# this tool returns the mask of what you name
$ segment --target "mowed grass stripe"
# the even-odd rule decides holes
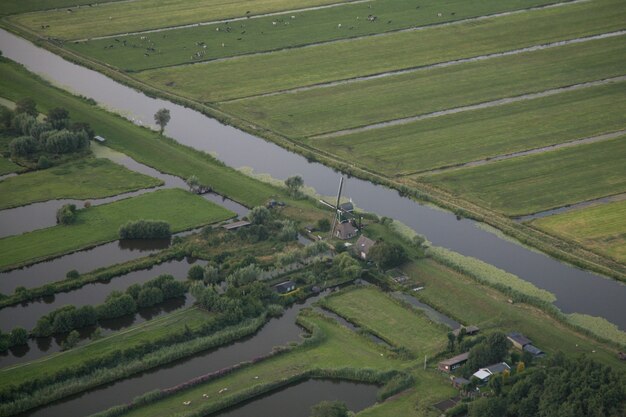
[[[95,245],[117,240],[119,227],[129,221],[145,219],[167,221],[171,226],[172,232],[177,232],[227,219],[233,216],[232,212],[201,197],[181,189],[166,189],[86,209],[78,210],[75,223],[71,225],[60,225],[23,234],[0,239],[0,269],[30,263]]]
[[[410,32],[394,33],[383,36],[362,38],[349,41],[283,51],[262,55],[240,57],[236,59],[140,72],[136,77],[160,88],[204,102],[222,101],[386,72],[401,69],[431,65],[437,63],[518,49],[529,46],[611,32],[626,28],[626,4],[618,0],[602,0],[568,5],[484,20]]]
[[[122,166],[105,159],[89,159],[75,161],[47,169],[23,174],[0,182],[0,209],[10,208],[41,201],[64,198],[80,199],[108,197],[144,188],[149,188],[162,185],[162,181],[130,170]]]
[[[307,144],[387,175],[403,175],[531,149],[593,136],[626,128],[626,116],[623,107],[626,97],[626,82],[622,82],[557,94],[552,96],[433,118],[402,125],[386,127],[338,137],[306,140]]]
[[[327,308],[346,318],[357,325],[373,332],[378,336],[398,347],[403,347],[420,356],[425,354],[431,356],[440,351],[444,346],[446,330],[430,321],[425,315],[417,313],[409,308],[403,306],[375,287],[366,287],[364,288],[355,288],[323,299],[322,304]]]
[[[11,21],[29,28],[42,36],[66,39],[80,39],[166,27],[245,16],[249,16],[285,10],[292,10],[315,6],[348,2],[352,0],[257,0],[253,2],[244,0],[229,0],[217,2],[213,0],[136,0],[126,2],[102,4],[95,7],[78,8],[69,14],[66,9],[32,13],[11,17]]]
[[[18,14],[19,13],[31,12],[41,10],[46,10],[63,7],[67,8],[69,7],[73,8],[78,5],[86,5],[93,4],[94,0],[3,0],[0,4],[0,15]],[[103,3],[117,1],[121,0],[98,0],[98,3]]]
[[[420,181],[428,182],[451,191],[455,194],[511,216],[523,215],[594,199],[626,191],[626,135],[615,139],[569,148],[542,154],[522,157],[473,168],[461,169],[456,171],[420,178]]]
[[[132,35],[67,44],[69,49],[125,70],[135,71],[203,61],[259,52],[380,33],[406,28],[440,23],[545,4],[547,0],[513,1],[486,0],[479,3],[471,3],[464,0],[424,0],[416,9],[415,0],[380,0],[366,3],[350,3],[337,7],[258,18],[242,21]],[[374,22],[368,21],[367,17],[373,13],[379,18]]]
[[[620,36],[561,47],[451,66],[338,86],[267,97],[254,98],[223,104],[221,108],[242,118],[290,137],[311,136],[460,107],[602,79],[623,75],[626,67],[626,36]]]
[[[620,262],[626,263],[626,200],[623,200],[572,211],[535,220],[531,222],[533,226],[564,239],[576,241],[586,248],[613,258]]]

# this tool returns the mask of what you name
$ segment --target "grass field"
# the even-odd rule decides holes
[[[427,317],[397,303],[375,287],[353,289],[330,296],[321,301],[323,306],[346,318],[359,326],[372,332],[394,346],[406,348],[420,357],[424,355],[432,356],[444,348],[446,337],[446,330],[431,322]]]
[[[77,211],[75,225],[60,225],[23,234],[0,239],[0,269],[33,262],[84,248],[118,239],[118,230],[121,225],[131,220],[149,219],[166,221],[171,224],[172,233],[231,218],[233,213],[201,197],[180,189],[166,189],[111,203]]]
[[[626,191],[626,165],[623,160],[626,153],[626,135],[611,140],[529,156],[516,158],[476,167],[421,178],[422,181],[429,182],[490,208],[512,216],[534,213],[545,210]]]
[[[319,134],[458,107],[595,80],[623,75],[626,62],[626,35],[615,38],[597,40],[572,45],[469,63],[341,85],[331,88],[322,88],[288,94],[246,99],[221,105],[222,109],[270,129],[292,137],[307,136]]]
[[[626,82],[601,86],[479,110],[465,112],[404,124],[355,133],[339,137],[312,139],[305,141],[308,145],[337,155],[346,160],[354,160],[361,166],[389,175],[403,175],[549,145],[593,136],[626,128],[626,118],[622,105],[626,96]]]
[[[129,170],[106,159],[87,158],[82,160],[74,161],[48,169],[20,175],[0,182],[0,209],[19,206],[39,201],[44,201],[63,198],[82,199],[107,197],[144,188],[154,187],[162,184],[162,181]]]
[[[23,169],[23,168],[6,158],[0,157],[0,175],[5,175],[11,173],[18,172]]]
[[[622,263],[626,263],[626,200],[624,200],[575,210],[560,214],[533,220],[530,224],[549,233],[568,240],[572,240],[591,250],[601,253],[613,258]]]
[[[63,107],[69,110],[72,120],[90,123],[96,133],[107,138],[107,145],[130,156],[137,161],[153,167],[160,171],[185,178],[195,174],[202,181],[209,185],[217,192],[250,207],[263,204],[273,195],[284,198],[279,189],[253,179],[219,162],[207,154],[181,145],[150,130],[136,126],[123,118],[88,104],[79,98],[52,86],[19,66],[5,60],[0,62],[0,90],[2,95],[15,101],[24,97],[36,97],[38,109],[43,112],[55,107]]]
[[[611,366],[623,368],[613,351],[609,350],[602,344],[576,333],[539,310],[521,303],[511,304],[507,302],[507,296],[490,288],[478,284],[473,280],[449,269],[429,259],[424,259],[406,265],[405,272],[423,283],[426,288],[417,294],[418,298],[444,313],[456,318],[466,325],[478,325],[483,332],[497,330],[506,332],[515,331],[521,332],[532,340],[534,344],[550,354],[559,351],[575,356],[583,353],[592,354],[594,359]]]
[[[0,7],[0,15],[16,14],[63,7],[73,7],[80,5],[92,4],[94,0],[2,0]],[[119,1],[117,0],[99,0],[98,3],[103,3],[113,1]]]
[[[443,3],[437,0],[422,1],[417,9],[414,0],[378,0],[367,3],[344,4],[344,6],[271,16],[239,22],[224,23],[217,25],[182,28],[160,33],[121,36],[114,39],[103,39],[67,44],[68,48],[87,56],[106,62],[120,68],[133,71],[202,61],[256,52],[273,50],[385,32],[406,28],[433,24],[544,4],[545,0],[499,2],[495,0],[488,0],[473,4],[462,0],[449,0]],[[613,13],[602,26],[611,28],[617,16]],[[375,23],[366,19],[371,13],[379,17]],[[576,30],[585,30],[586,25]]]
[[[200,101],[219,101],[337,80],[448,61],[567,39],[614,31],[623,28],[626,17],[626,8],[621,0],[602,0],[583,3],[443,27],[435,27],[418,31],[390,34],[379,37],[368,37],[350,41],[297,49],[204,64],[166,68],[138,73],[136,77],[166,90],[185,95]],[[142,55],[140,62],[133,61],[134,68],[139,68],[148,58]],[[81,51],[95,55],[95,49],[81,47]],[[120,51],[114,48],[106,56],[115,56]],[[104,52],[99,49],[97,53],[105,59]],[[113,60],[121,64],[127,65],[126,61]],[[151,55],[150,60],[160,59]],[[477,3],[473,2],[471,7],[477,7]]]
[[[147,321],[101,339],[73,349],[44,357],[34,361],[6,368],[0,369],[0,389],[10,385],[15,385],[56,373],[61,370],[80,365],[84,362],[99,356],[103,356],[118,349],[122,346],[131,347],[146,343],[183,329],[187,326],[191,331],[199,329],[207,319],[207,313],[195,308],[190,308]]]
[[[253,2],[242,0],[219,1],[207,0],[134,0],[117,4],[111,3],[77,9],[70,13],[65,10],[40,12],[21,15],[11,18],[17,23],[29,27],[42,35],[65,39],[77,39],[182,25],[200,22],[213,21],[243,16],[248,16],[285,10],[289,10],[342,2],[337,0],[257,0]],[[50,25],[45,30],[41,27]]]

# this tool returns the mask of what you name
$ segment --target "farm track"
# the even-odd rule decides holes
[[[595,206],[599,204],[603,204],[625,200],[626,200],[626,193],[618,194],[585,201],[573,204],[547,210],[532,214],[514,218],[512,219],[518,222],[527,222],[535,219],[542,218],[558,214],[562,214],[573,210]]]
[[[155,33],[174,30],[221,24],[274,16],[320,10],[354,4],[368,3],[374,0],[347,0],[342,2],[298,9],[286,10],[273,12],[262,14],[232,18],[181,25],[140,31],[123,33],[87,38],[71,40],[73,42],[85,42],[95,40],[109,39],[118,37],[140,35]],[[582,2],[591,0],[575,0],[571,2]],[[130,1],[138,1],[136,0],[127,0]]]
[[[432,69],[449,67],[455,65],[482,61],[497,58],[516,55],[523,53],[532,52],[574,44],[626,35],[626,30],[622,30],[584,37],[531,46],[513,50],[488,54],[448,61],[427,65],[401,69],[375,74],[316,84],[312,85],[259,94],[220,101],[220,103],[231,103],[253,98],[269,97],[284,94],[296,93],[323,88],[330,88],[348,84],[406,74]]]
[[[465,23],[477,22],[494,18],[508,16],[540,10],[547,9],[574,4],[587,3],[592,0],[573,0],[560,3],[555,3],[542,6],[530,7],[526,9],[516,10],[491,14],[448,22],[438,23],[401,29],[396,29],[383,32],[366,35],[356,36],[320,42],[308,43],[281,48],[258,52],[244,53],[228,57],[209,59],[203,61],[166,65],[146,69],[153,70],[207,64],[265,55],[298,49],[303,49],[367,39],[383,37],[400,33],[415,32],[423,30],[458,25]],[[84,42],[93,40],[114,38],[120,36],[125,36],[140,35],[144,33],[161,32],[165,30],[172,30],[180,28],[172,27],[149,31],[128,33],[120,35],[109,35],[103,37],[77,40],[72,42]],[[217,24],[236,21],[233,19],[228,19],[213,22],[201,23],[197,23],[180,27],[181,28]],[[293,12],[281,12],[268,15],[266,16],[286,14]],[[235,100],[257,96],[255,95],[233,99]],[[253,17],[265,17],[261,15]],[[289,90],[275,92],[280,93]],[[275,93],[267,93],[271,95]]]
[[[512,153],[500,155],[493,157],[472,161],[466,163],[424,171],[419,171],[403,175],[401,176],[424,175],[432,175],[456,170],[464,168],[475,167],[495,162],[518,157],[543,153],[565,148],[572,147],[584,144],[589,144],[603,141],[613,139],[626,134],[626,130],[619,131],[578,139],[570,141]]]
[[[547,90],[535,93],[526,94],[489,101],[466,106],[458,107],[430,113],[387,121],[364,126],[317,135],[309,136],[310,139],[316,139],[337,137],[384,127],[400,125],[422,120],[469,111],[494,107],[516,102],[536,99],[537,98],[546,97],[566,92],[618,82],[626,81],[626,75],[588,82]]]

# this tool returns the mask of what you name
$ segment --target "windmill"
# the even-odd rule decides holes
[[[334,235],[338,224],[345,222],[345,218],[349,217],[354,218],[354,214],[349,210],[345,208],[340,205],[341,195],[343,187],[344,177],[343,179],[343,175],[340,179],[336,202],[334,206],[326,201],[320,199],[319,202],[335,211],[335,215],[331,229],[330,235],[331,239]]]

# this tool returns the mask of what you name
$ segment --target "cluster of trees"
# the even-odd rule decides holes
[[[504,334],[500,332],[489,334],[489,335],[470,349],[468,360],[466,363],[464,373],[467,377],[480,368],[501,362],[507,357],[510,347],[510,343]]]
[[[35,102],[29,98],[18,101],[15,110],[11,111],[6,108],[1,108],[0,120],[5,131],[12,136],[17,136],[9,143],[9,149],[13,158],[20,158],[29,159],[39,155],[39,168],[45,168],[51,165],[46,153],[55,155],[79,152],[88,148],[90,139],[95,135],[88,123],[71,123],[68,110],[61,108],[54,108],[49,111],[43,122],[37,120],[38,113]]]
[[[7,350],[12,347],[25,344],[28,342],[28,332],[24,328],[20,327],[16,327],[8,333],[2,333],[0,330],[0,352],[3,352]]]
[[[76,206],[73,204],[66,204],[57,210],[56,217],[57,224],[61,224],[66,225],[74,223],[76,218]]]
[[[506,389],[494,390],[494,396],[482,398],[469,405],[469,417],[618,417],[626,415],[626,378],[623,373],[582,356],[576,359],[568,359],[561,352],[543,360],[543,366],[507,379],[504,384]]]
[[[56,334],[68,333],[73,330],[97,324],[99,320],[116,318],[136,313],[138,309],[152,306],[160,303],[167,299],[179,297],[185,294],[187,288],[182,282],[176,281],[172,275],[163,274],[141,285],[133,284],[124,292],[114,291],[107,297],[104,303],[94,307],[90,305],[79,307],[71,305],[62,307],[40,318],[31,334],[36,337],[44,337]]]
[[[198,265],[193,265],[188,271],[187,279],[194,281],[202,281],[208,285],[216,285],[224,280],[221,276],[217,267],[211,264],[207,264],[205,267]]]
[[[385,241],[378,241],[369,251],[368,257],[382,269],[386,269],[401,265],[407,261],[408,257],[404,247],[399,244]]]
[[[119,239],[151,239],[170,238],[172,233],[169,223],[164,221],[152,220],[139,220],[135,221],[130,221],[123,225],[119,229]]]
[[[295,198],[298,198],[302,196],[301,189],[304,184],[303,180],[301,176],[296,175],[290,177],[285,180],[285,185],[289,191],[290,195]]]

